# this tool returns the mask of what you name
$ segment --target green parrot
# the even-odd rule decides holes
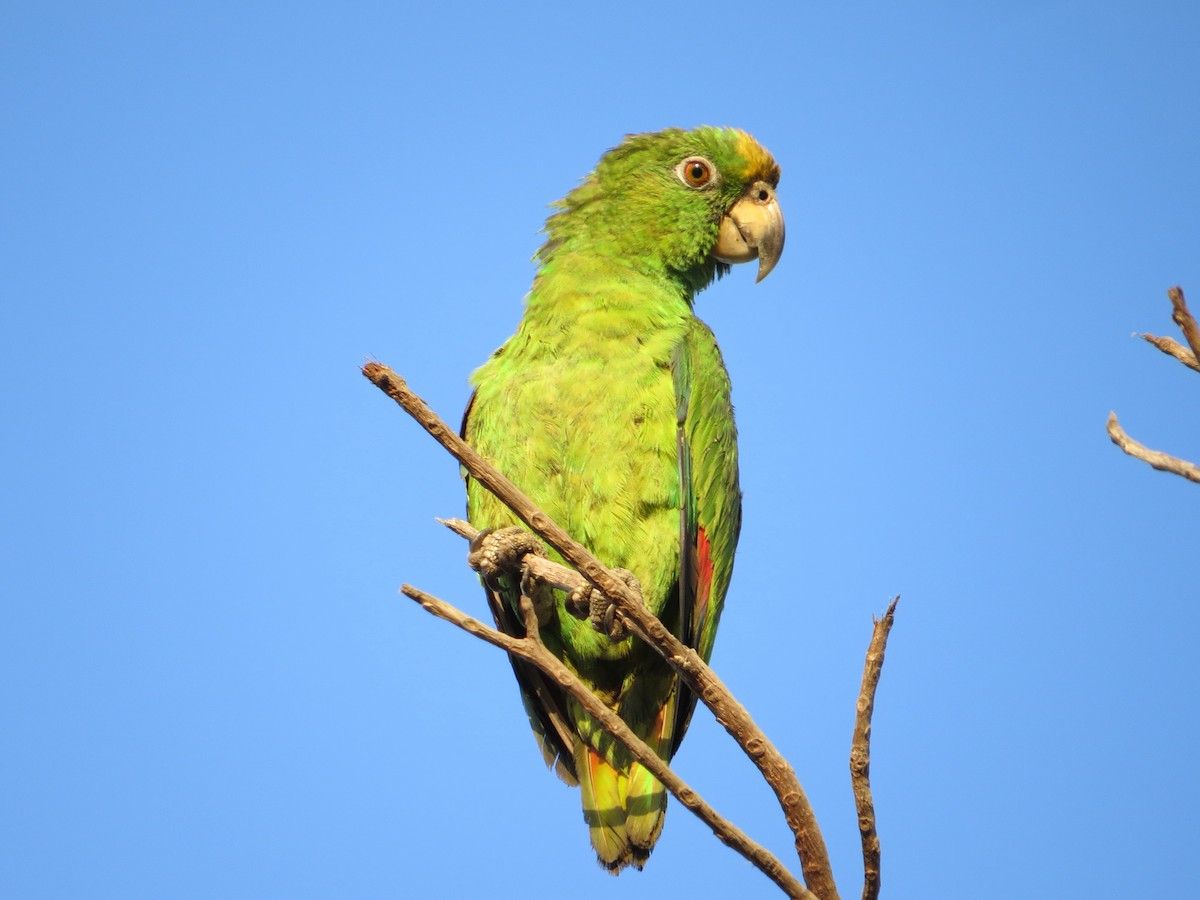
[[[736,435],[729,379],[712,332],[693,312],[694,295],[736,263],[759,259],[758,281],[776,265],[784,244],[784,222],[775,196],[781,170],[767,151],[743,130],[703,127],[632,135],[604,155],[592,173],[559,203],[545,225],[546,240],[534,259],[540,264],[517,332],[471,377],[475,388],[463,421],[463,437],[605,564],[632,572],[647,607],[700,656],[709,660],[731,573],[741,517]],[[614,874],[630,864],[641,869],[661,832],[667,799],[665,787],[602,730],[563,690],[527,663],[512,661],[528,717],[546,760],[566,783],[580,786],[584,815],[600,864]],[[685,734],[696,700],[662,659],[639,639],[615,632],[576,608],[563,590],[540,588],[539,631],[547,645],[665,760],[670,760]],[[518,637],[524,634],[514,579],[483,579],[497,627]],[[467,478],[468,518],[478,529],[499,529],[521,523],[479,484]]]

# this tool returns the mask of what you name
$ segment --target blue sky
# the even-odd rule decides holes
[[[1016,883],[1044,897],[1185,896],[1200,876],[1194,640],[1197,487],[1122,456],[1103,431],[1110,408],[1148,445],[1200,458],[1200,379],[1131,335],[1173,332],[1165,290],[1181,283],[1200,309],[1200,8],[1193,3],[1044,2],[738,6],[694,4],[525,5],[7,4],[0,13],[2,122],[0,368],[6,410],[0,680],[3,711],[0,894],[22,898],[616,896],[772,896],[772,886],[675,804],[648,869],[612,880],[594,864],[576,797],[543,769],[503,656],[424,614],[396,591],[407,580],[483,616],[462,544],[432,521],[463,509],[457,466],[357,373],[367,356],[392,364],[447,420],[458,421],[470,374],[515,328],[546,209],[627,132],[709,123],[747,128],[781,161],[789,243],[781,264],[760,286],[744,266],[698,299],[732,372],[740,429],[746,526],[713,664],[795,766],[821,818],[845,897],[859,893],[858,843],[845,759],[869,622],[893,593],[903,595],[876,709],[873,772],[888,898],[1006,898]],[[678,770],[714,805],[789,862],[790,836],[765,784],[703,710],[676,759]]]

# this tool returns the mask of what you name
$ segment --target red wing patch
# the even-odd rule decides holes
[[[697,580],[695,592],[695,602],[692,618],[694,639],[699,643],[706,619],[713,578],[713,564],[711,556],[711,546],[704,527],[697,529]]]

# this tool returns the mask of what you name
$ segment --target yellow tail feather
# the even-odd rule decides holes
[[[626,835],[634,856],[635,864],[640,868],[650,854],[662,831],[667,803],[667,791],[660,781],[635,760],[630,767],[625,787]],[[645,741],[662,759],[668,759],[671,741],[670,731],[673,726],[677,691],[672,691],[670,698],[659,711]]]
[[[592,747],[581,743],[576,749],[576,768],[580,784],[584,817],[589,827],[591,841],[601,865],[614,874],[634,861],[626,831],[626,813],[624,803],[625,776],[607,763]]]

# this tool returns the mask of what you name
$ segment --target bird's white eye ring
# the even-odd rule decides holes
[[[681,162],[677,167],[676,172],[681,181],[689,187],[698,189],[703,188],[713,182],[715,170],[711,162],[702,157],[689,157]]]

